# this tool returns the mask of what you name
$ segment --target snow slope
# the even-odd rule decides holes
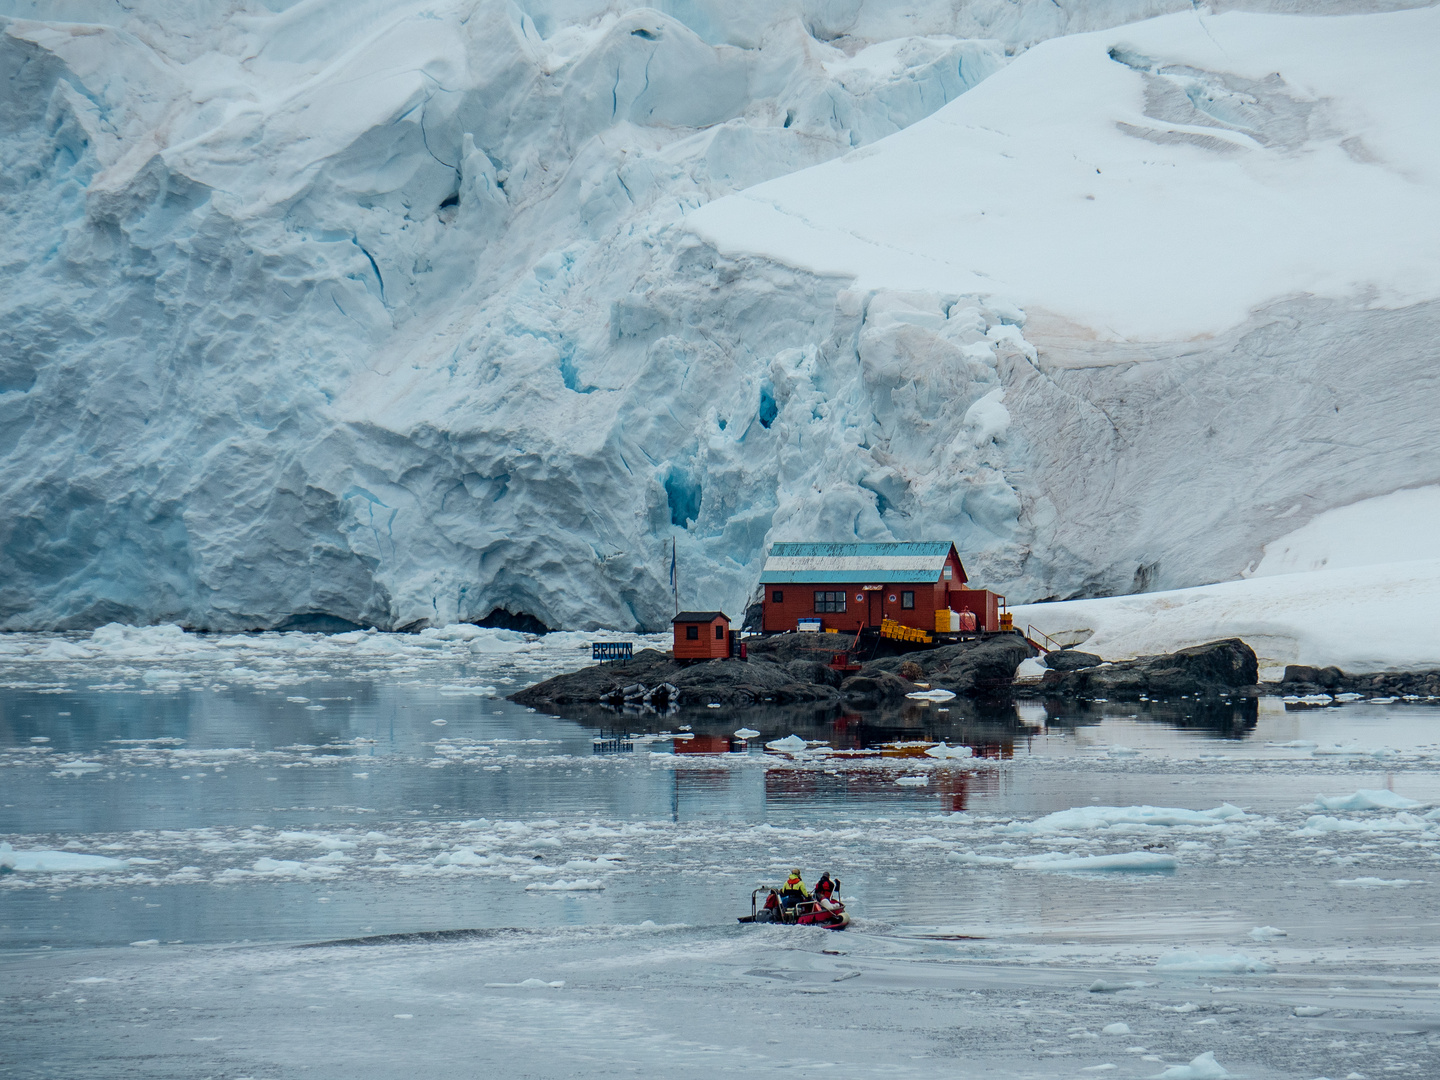
[[[1044,42],[961,100],[883,143],[712,203],[689,218],[691,228],[724,251],[763,254],[810,271],[852,277],[856,288],[995,295],[1103,341],[1186,341],[1224,332],[1264,304],[1300,294],[1391,310],[1433,298],[1440,290],[1440,220],[1432,211],[1440,179],[1440,142],[1425,136],[1440,105],[1440,77],[1427,72],[1440,32],[1440,11],[1334,19],[1178,14],[1123,28]]]
[[[1434,11],[1318,19],[1197,14],[1177,0],[890,5],[864,2],[623,4],[302,0],[277,11],[241,0],[0,2],[0,259],[8,284],[0,308],[0,628],[56,628],[170,621],[206,628],[269,627],[317,613],[391,628],[479,619],[499,607],[561,627],[660,627],[668,617],[670,540],[678,545],[682,603],[741,612],[770,539],[955,537],[974,575],[1020,599],[1231,578],[1259,560],[1261,546],[1319,511],[1437,478],[1426,402],[1435,328],[1428,218],[1416,218],[1382,267],[1370,256],[1405,207],[1433,196]],[[951,163],[973,137],[956,109],[1011,109],[1012,141],[1032,147],[1056,134],[1056,118],[1034,104],[1061,84],[1075,100],[1066,124],[1126,177],[1223,207],[1297,185],[1313,211],[1352,196],[1361,218],[1326,217],[1343,258],[1322,270],[1312,233],[1292,223],[1269,234],[1290,250],[1237,280],[1217,235],[1246,236],[1252,211],[1200,236],[1191,301],[1163,314],[1124,299],[1133,285],[1173,289],[1189,256],[1144,235],[1097,249],[1097,268],[1010,281],[1022,231],[968,263],[1007,288],[939,278],[928,237],[950,236],[950,187],[854,191],[834,179],[903,159],[922,138]],[[826,190],[828,207],[896,226],[901,195],[920,210],[904,253],[856,284],[853,263],[786,256],[778,227],[720,237],[764,205],[724,196],[784,175],[790,191]],[[1061,236],[1084,235],[1086,216],[1122,221],[1101,187],[1092,207],[1069,169],[1026,210]],[[980,144],[974,167],[1009,185],[1002,150]],[[1107,58],[1126,42],[1151,49],[1156,66]],[[1134,274],[1116,249],[1165,257]],[[1115,340],[1099,315],[1145,340]],[[1112,131],[1119,118],[1162,141]],[[1173,9],[1184,15],[1105,29]]]
[[[1440,662],[1440,629],[1433,615],[1440,601],[1440,490],[1424,487],[1370,499],[1326,513],[1268,545],[1248,580],[1137,595],[1017,606],[1014,611],[1017,627],[1033,626],[1065,644],[1083,644],[1084,650],[1112,660],[1177,649],[1228,637],[1242,637],[1257,653],[1264,678],[1280,679],[1285,664],[1334,665],[1352,673],[1432,669]]]

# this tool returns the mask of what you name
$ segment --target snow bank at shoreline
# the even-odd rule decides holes
[[[1440,598],[1440,559],[1267,576],[1184,589],[1105,598],[1016,606],[1013,611],[1017,629],[1030,627],[1109,660],[1172,651],[1213,640],[1238,636],[1254,649],[1260,662],[1262,681],[1280,679],[1285,665],[1337,666],[1350,673],[1419,670],[1440,666],[1440,628],[1432,617]]]

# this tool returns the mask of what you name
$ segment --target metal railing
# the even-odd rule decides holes
[[[1032,625],[1027,624],[1025,636],[1030,643],[1045,652],[1054,651],[1063,648],[1062,644],[1058,641]],[[1040,641],[1044,642],[1047,647],[1041,647]]]

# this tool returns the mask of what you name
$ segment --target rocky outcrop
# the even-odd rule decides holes
[[[1310,666],[1288,665],[1278,689],[1283,693],[1300,695],[1313,694],[1359,693],[1369,696],[1440,696],[1440,670],[1362,674],[1349,674],[1336,667],[1315,668]]]
[[[865,666],[867,672],[871,669],[897,673],[906,662],[918,664],[932,688],[949,690],[960,696],[990,698],[1009,695],[1017,666],[1035,652],[1019,635],[1008,634],[874,660]]]
[[[1164,654],[1066,671],[1050,669],[1041,680],[1042,691],[1060,696],[1089,697],[1103,696],[1120,698],[1137,696],[1166,697],[1184,695],[1216,695],[1255,686],[1258,678],[1258,664],[1253,650],[1240,639],[1227,639]]]
[[[641,650],[629,664],[596,665],[547,680],[513,695],[512,700],[534,707],[587,703],[638,701],[646,691],[652,693],[651,704],[661,704],[654,696],[656,686],[674,686],[660,695],[665,702],[683,705],[830,702],[865,708],[899,700],[917,689],[915,682],[898,674],[903,665],[915,665],[930,687],[950,690],[961,697],[992,698],[1008,696],[1016,666],[1034,651],[1017,635],[1007,635],[870,660],[848,676],[828,666],[833,655],[849,641],[837,635],[786,634],[747,640],[749,661],[718,660],[684,666],[656,649]]]

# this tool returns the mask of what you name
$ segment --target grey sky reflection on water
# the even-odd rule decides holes
[[[1429,744],[1429,707],[1357,707],[1297,713],[1271,700],[1202,708],[1195,703],[1039,703],[980,708],[963,702],[866,712],[809,709],[697,710],[666,716],[580,710],[560,718],[497,699],[392,679],[332,679],[275,690],[0,692],[0,748],[5,792],[0,829],[19,848],[62,848],[141,860],[126,877],[14,875],[0,886],[0,941],[7,945],[296,939],[451,928],[725,920],[754,883],[796,861],[836,869],[858,896],[857,908],[906,919],[920,916],[888,879],[937,897],[955,872],[940,848],[907,847],[953,812],[1028,817],[1088,804],[1210,807],[1226,800],[1265,810],[1313,799],[1323,761],[1275,743],[1369,739],[1400,750]],[[792,734],[854,750],[899,740],[938,739],[975,748],[976,761],[945,765],[923,757],[794,761],[762,752],[763,741]],[[596,755],[592,740],[604,730],[676,730],[691,727],[690,741],[641,743],[628,755]],[[1385,787],[1384,761],[1351,762],[1342,787]],[[742,755],[730,752],[741,724],[763,732]],[[958,919],[972,900],[950,895],[939,905]],[[467,850],[474,864],[436,862]],[[901,775],[923,775],[924,785],[896,784]],[[1254,771],[1255,763],[1285,765],[1282,773]]]

